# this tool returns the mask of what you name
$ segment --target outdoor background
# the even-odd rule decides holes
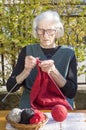
[[[20,51],[22,47],[26,46],[28,44],[33,44],[39,42],[38,39],[34,39],[33,35],[32,34],[32,26],[33,18],[38,14],[43,11],[50,10],[56,10],[60,15],[65,29],[65,33],[63,37],[57,41],[57,44],[72,46],[74,49],[76,54],[77,60],[78,80],[78,91],[75,98],[75,108],[78,109],[86,109],[86,100],[85,102],[86,96],[86,0],[35,0],[0,0],[0,109],[10,109],[13,107],[17,106],[21,95],[21,91],[18,92],[13,94],[10,94],[4,103],[2,102],[1,101],[6,94],[7,93],[5,85],[7,80],[16,64],[17,58]]]

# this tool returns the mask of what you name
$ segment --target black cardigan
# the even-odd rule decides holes
[[[66,79],[67,81],[64,87],[62,88],[60,88],[62,92],[65,96],[69,98],[73,98],[75,95],[77,91],[77,64],[75,54],[74,57],[73,57],[69,66],[69,69],[68,74]],[[26,54],[26,47],[22,48],[20,55],[19,55],[17,63],[11,75],[7,81],[6,85],[7,89],[7,91],[11,91],[9,90],[16,84],[16,80],[15,77],[23,71],[24,67],[24,62]],[[47,49],[41,48],[43,52],[49,60],[50,58],[60,47],[60,46],[56,48]],[[11,92],[15,92],[16,91],[22,86],[26,87],[26,83],[25,80],[22,84],[18,84],[14,90]]]

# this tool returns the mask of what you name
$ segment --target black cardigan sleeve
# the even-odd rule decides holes
[[[16,82],[17,83],[16,80],[16,76],[22,72],[24,68],[24,62],[26,54],[26,47],[22,48],[22,49],[20,53],[18,58],[17,63],[11,75],[7,81],[6,85],[7,91],[10,91],[14,86],[15,84],[17,85],[16,86],[13,90],[12,92],[14,92],[18,90],[21,86],[25,84],[25,82],[21,83],[23,84],[16,84]]]
[[[77,63],[75,55],[74,56],[70,63],[69,68],[68,74],[66,79],[67,81],[64,87],[62,88],[61,89],[61,90],[65,96],[69,98],[73,98],[75,95],[77,91]]]

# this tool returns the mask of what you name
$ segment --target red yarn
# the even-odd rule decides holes
[[[52,108],[53,107],[58,104],[64,105],[68,110],[72,110],[72,107],[71,106],[66,99],[66,98],[61,91],[58,86],[52,78],[51,76],[41,70],[41,69],[37,64],[38,73],[34,83],[31,90],[30,95],[30,99],[31,107],[33,107],[33,108],[42,110],[45,109],[51,110]]]
[[[30,124],[36,124],[45,120],[45,116],[43,112],[36,110],[34,110],[35,114],[34,115],[30,120]]]
[[[61,105],[57,105],[53,107],[51,113],[52,116],[54,120],[59,121],[57,122],[61,122],[65,120],[67,116],[68,112],[65,106]]]

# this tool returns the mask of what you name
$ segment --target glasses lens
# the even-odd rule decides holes
[[[46,32],[51,35],[52,34],[56,33],[55,32],[55,30],[53,29],[47,29]]]
[[[43,34],[43,32],[44,30],[40,28],[37,28],[37,33],[39,34]]]

